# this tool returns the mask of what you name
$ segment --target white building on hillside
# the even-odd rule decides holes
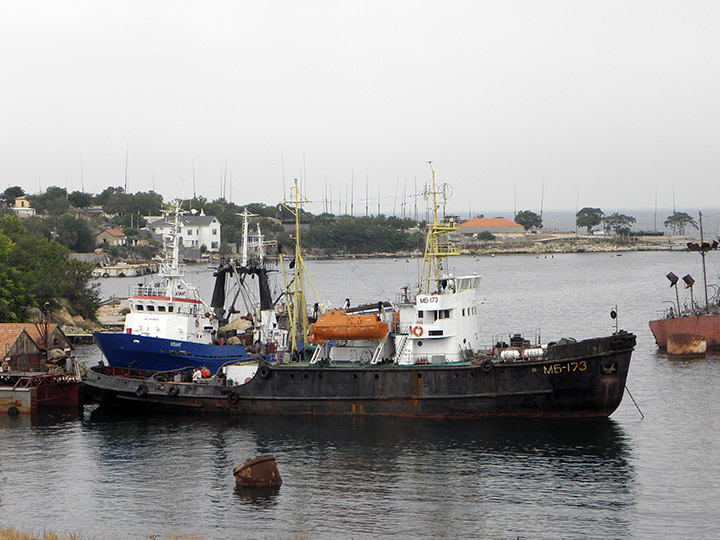
[[[204,244],[208,252],[218,252],[221,244],[221,224],[215,216],[207,216],[202,213],[198,215],[184,215],[180,217],[180,224],[178,234],[180,245],[191,248],[201,249]],[[174,224],[173,218],[166,219],[162,218],[148,223],[147,229],[154,234],[163,235],[169,233]]]

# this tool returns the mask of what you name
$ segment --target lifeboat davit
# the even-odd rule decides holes
[[[311,342],[320,343],[331,340],[363,340],[368,339],[379,340],[385,338],[389,329],[387,323],[381,320],[377,314],[354,314],[348,315],[344,309],[334,309],[319,317],[316,322],[310,325],[309,329]]]

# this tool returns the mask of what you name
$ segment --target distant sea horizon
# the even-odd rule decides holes
[[[638,232],[665,232],[664,222],[674,211],[670,208],[656,209],[602,209],[607,216],[616,212],[636,218],[636,223],[632,224],[632,230]],[[545,210],[542,214],[544,232],[568,232],[575,231],[575,210]],[[720,234],[720,208],[709,208],[703,210],[703,230],[705,239],[716,239]],[[514,216],[514,210],[504,210],[502,211],[491,211],[473,212],[472,217],[476,217],[480,214],[487,218],[502,217],[512,220]],[[690,210],[678,208],[677,212],[685,212],[698,221],[699,214],[697,210]],[[684,233],[689,236],[699,238],[699,230],[689,226]],[[469,219],[468,211],[455,213],[463,221]],[[539,210],[529,209],[535,212],[539,214]]]

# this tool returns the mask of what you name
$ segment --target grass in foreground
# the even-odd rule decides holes
[[[29,533],[21,532],[13,528],[0,528],[0,540],[85,540],[80,535],[61,535],[51,532],[45,532],[40,535]],[[202,538],[190,536],[160,535],[150,535],[148,540],[203,540]]]

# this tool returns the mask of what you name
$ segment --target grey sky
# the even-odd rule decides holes
[[[720,3],[713,1],[474,1],[468,2],[210,1],[47,1],[19,2],[0,0],[0,43],[2,74],[0,89],[0,188],[19,184],[31,194],[55,184],[73,191],[81,188],[81,161],[85,192],[124,184],[126,148],[130,192],[156,190],[166,198],[193,196],[193,161],[198,194],[217,199],[226,160],[232,201],[276,203],[283,195],[283,163],[286,189],[293,177],[306,178],[306,196],[317,203],[307,209],[318,213],[327,185],[336,203],[354,181],[355,213],[364,212],[365,178],[369,181],[370,211],[376,213],[379,190],[383,213],[399,212],[400,199],[429,178],[428,160],[433,160],[439,178],[455,188],[450,207],[466,213],[516,208],[539,210],[544,179],[544,209],[575,209],[579,191],[579,205],[614,209],[654,207],[671,207],[674,183],[677,206],[691,211],[707,205],[718,179],[720,138]]]

